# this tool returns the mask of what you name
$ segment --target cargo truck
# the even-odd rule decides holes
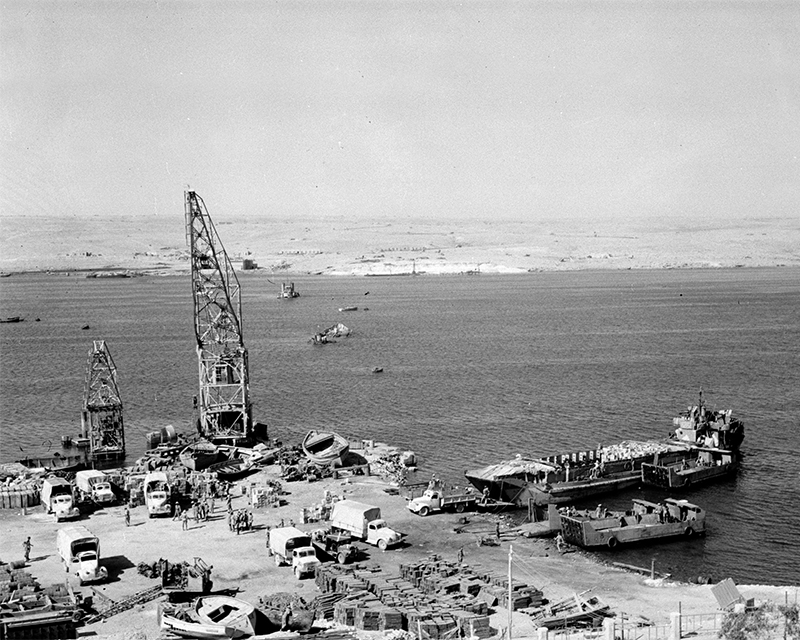
[[[424,517],[431,513],[446,510],[450,510],[461,513],[468,509],[475,509],[477,505],[478,496],[470,491],[463,493],[457,493],[449,494],[443,489],[432,489],[428,488],[422,495],[412,499],[407,504],[407,509]]]
[[[51,476],[44,479],[41,491],[41,500],[46,513],[54,515],[56,521],[60,521],[79,517],[80,513],[77,507],[74,503],[72,485],[66,479],[56,476]]]
[[[331,526],[333,530],[339,530],[347,532],[353,536],[377,547],[383,551],[400,543],[403,537],[401,534],[391,529],[381,517],[380,508],[350,500],[342,500],[334,504],[331,516]]]
[[[300,579],[305,576],[315,574],[317,567],[322,564],[316,556],[314,548],[311,543],[311,536],[294,527],[279,527],[270,531],[269,544],[270,551],[274,557],[277,566],[291,564],[296,577]]]
[[[84,526],[79,525],[60,529],[57,535],[57,545],[59,554],[65,566],[65,570],[78,576],[81,583],[96,582],[104,580],[108,577],[107,569],[99,564],[100,554],[99,539]]]
[[[102,505],[109,505],[114,502],[115,496],[109,478],[104,472],[97,470],[85,470],[77,472],[75,478],[76,486],[84,498],[90,499],[96,503]]]

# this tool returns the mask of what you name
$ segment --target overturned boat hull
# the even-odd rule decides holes
[[[320,432],[313,430],[308,433],[303,441],[302,446],[304,452],[309,460],[314,463],[320,465],[328,465],[338,461],[348,453],[349,449],[349,443],[345,438],[334,432]]]

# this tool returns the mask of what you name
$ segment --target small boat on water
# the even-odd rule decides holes
[[[349,442],[342,436],[334,432],[321,432],[313,430],[308,432],[302,443],[303,450],[310,461],[319,465],[328,465],[339,460],[349,452]]]
[[[691,488],[735,475],[739,467],[740,459],[738,452],[715,449],[697,448],[695,457],[668,464],[642,464],[642,480],[643,484],[674,490],[686,490]]]
[[[180,462],[187,468],[193,471],[202,471],[214,464],[221,461],[224,456],[216,445],[206,440],[201,440],[187,446],[180,452],[179,457]]]
[[[359,307],[355,306],[349,306],[340,308],[339,309],[340,312],[357,311]]]
[[[23,318],[19,316],[9,316],[11,317],[0,318],[0,323],[18,323],[23,321]]]

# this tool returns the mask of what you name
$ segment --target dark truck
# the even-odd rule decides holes
[[[353,537],[348,533],[339,531],[335,532],[328,529],[318,529],[311,532],[311,541],[317,552],[318,557],[323,560],[335,561],[340,564],[346,564],[355,560],[358,555],[358,549],[353,543]]]

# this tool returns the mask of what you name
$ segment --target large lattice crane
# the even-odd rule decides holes
[[[185,206],[187,241],[190,248],[196,344],[199,366],[199,390],[197,428],[201,435],[215,442],[235,444],[251,438],[253,434],[252,411],[249,393],[248,354],[243,342],[241,309],[240,286],[231,263],[202,200],[194,191],[185,191]]]
[[[123,419],[123,409],[116,378],[116,367],[104,340],[93,341],[93,346],[88,355],[84,392],[84,401],[82,413],[82,435],[89,440],[89,458],[96,461],[125,457],[125,443]]]

